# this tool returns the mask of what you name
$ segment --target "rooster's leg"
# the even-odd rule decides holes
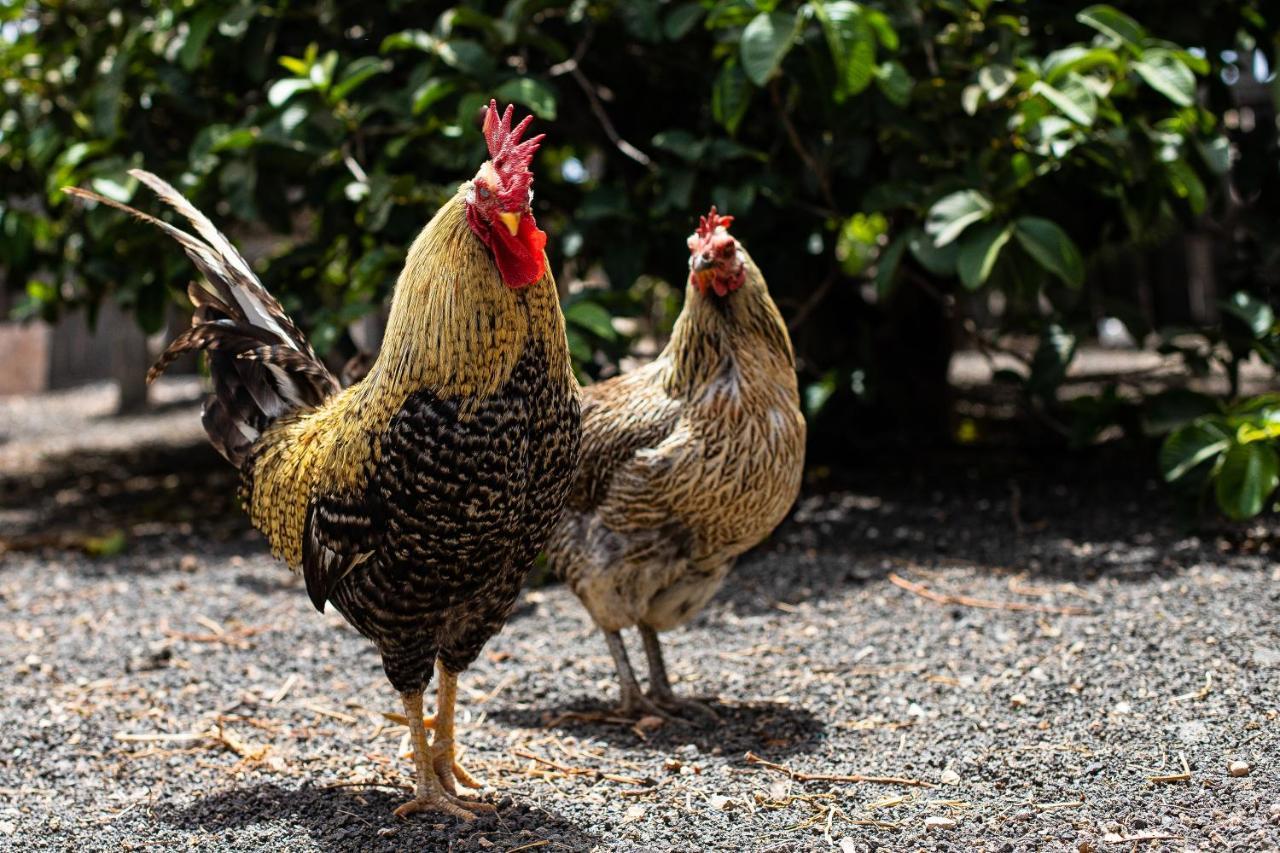
[[[712,721],[718,721],[719,717],[713,710],[704,704],[691,699],[682,699],[676,696],[671,686],[665,664],[658,634],[652,627],[643,624],[638,627],[642,638],[649,671],[649,697],[654,703],[667,712],[685,717],[690,713]]]
[[[437,695],[437,712],[429,726],[435,730],[431,750],[431,758],[435,772],[447,793],[456,794],[458,785],[474,789],[484,787],[456,761],[455,724],[455,708],[457,688],[457,675],[450,672],[441,664],[438,668]],[[495,811],[494,806],[460,798],[465,808],[480,811]]]
[[[618,673],[621,696],[618,712],[624,717],[636,717],[646,715],[652,715],[664,718],[670,718],[657,704],[645,696],[639,685],[629,661],[620,633],[616,631],[605,631],[605,639]]]
[[[475,804],[458,799],[444,789],[433,767],[422,714],[423,704],[421,691],[402,693],[402,699],[413,745],[413,753],[416,775],[415,798],[397,807],[395,814],[402,818],[418,812],[434,812],[446,814],[467,821],[474,820]]]

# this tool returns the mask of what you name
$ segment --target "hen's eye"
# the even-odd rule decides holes
[[[481,186],[478,190],[480,198],[487,200],[491,197],[491,193],[486,187]]]

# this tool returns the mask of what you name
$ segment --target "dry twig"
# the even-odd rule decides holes
[[[1005,602],[962,595],[945,594],[936,592],[923,585],[905,579],[891,571],[886,577],[894,585],[935,603],[947,605],[956,605],[987,609],[1019,611],[1065,615],[1086,615],[1090,613],[1088,609],[1076,606],[1053,606],[1022,602]]]
[[[1184,753],[1180,752],[1179,756],[1183,769],[1180,773],[1161,775],[1149,776],[1148,780],[1153,783],[1168,783],[1187,782],[1191,781],[1191,772]]]
[[[600,770],[596,768],[570,766],[542,757],[522,748],[517,748],[510,751],[517,757],[524,758],[553,769],[567,776],[582,776],[650,788],[653,784],[652,780],[609,773]]]

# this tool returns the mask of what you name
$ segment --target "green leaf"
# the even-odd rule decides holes
[[[538,118],[549,121],[554,120],[557,114],[557,97],[555,92],[549,85],[538,79],[529,77],[521,77],[508,80],[497,88],[496,94],[500,103],[506,101],[518,103],[528,107]]]
[[[442,61],[451,67],[470,75],[480,77],[491,73],[494,67],[494,58],[485,47],[476,41],[465,39],[452,39],[445,42],[437,44],[436,51]]]
[[[1229,517],[1236,520],[1251,518],[1261,512],[1280,481],[1280,459],[1273,448],[1265,443],[1257,442],[1233,446],[1227,451],[1217,472],[1215,490],[1218,506]]]
[[[330,97],[335,101],[341,100],[369,79],[390,69],[392,64],[388,61],[369,56],[364,56],[356,59],[348,64],[338,82],[330,91]]]
[[[1231,443],[1229,433],[1211,419],[1201,418],[1171,433],[1163,443],[1159,452],[1159,467],[1166,482],[1172,482],[1181,478],[1198,465],[1227,449]]]
[[[937,246],[932,239],[918,227],[907,232],[908,247],[915,258],[930,273],[940,276],[955,275],[958,253],[958,244],[953,242],[943,247]]]
[[[1141,59],[1133,63],[1133,69],[1149,86],[1162,94],[1176,105],[1186,107],[1194,104],[1196,83],[1194,74],[1185,64],[1168,50],[1158,49],[1146,50]]]
[[[877,261],[874,283],[878,299],[882,301],[890,296],[897,280],[896,273],[900,265],[902,256],[908,245],[910,238],[909,233],[903,233],[894,238],[882,252]]]
[[[835,99],[838,104],[848,97],[860,93],[871,83],[875,72],[875,35],[861,6],[848,0],[826,3],[817,0],[810,4],[822,27],[836,71]]]
[[[742,33],[740,51],[742,66],[750,80],[758,86],[763,86],[776,72],[780,64],[794,43],[797,27],[798,15],[779,12],[761,12],[749,23]]]
[[[415,29],[398,32],[384,38],[378,50],[383,53],[395,50],[415,49],[425,52],[434,53],[437,48],[438,40],[424,30]]]
[[[564,312],[566,321],[590,332],[598,337],[608,340],[616,338],[617,334],[612,324],[612,320],[609,311],[596,302],[585,299],[580,299],[566,306]]]
[[[1011,68],[997,64],[983,66],[978,73],[978,84],[986,96],[989,102],[998,100],[1006,94],[1016,80],[1016,74]]]
[[[1136,51],[1146,37],[1146,32],[1134,19],[1112,7],[1103,3],[1085,8],[1075,16],[1077,21],[1097,31],[1113,41],[1122,44]]]
[[[1143,432],[1150,436],[1166,435],[1184,427],[1202,417],[1220,413],[1220,406],[1213,397],[1183,388],[1174,388],[1146,398],[1143,417]]]
[[[1070,71],[1082,72],[1103,65],[1113,70],[1118,70],[1121,65],[1121,59],[1115,51],[1109,48],[1087,48],[1082,45],[1073,45],[1051,53],[1046,56],[1042,66],[1043,78],[1048,84],[1055,84]]]
[[[680,129],[658,132],[652,138],[652,144],[656,147],[670,152],[687,161],[694,162],[703,156],[707,145],[706,140],[698,139],[690,132]]]
[[[1097,101],[1092,91],[1077,74],[1070,72],[1065,77],[1061,88],[1054,87],[1043,81],[1036,81],[1032,86],[1030,91],[1046,98],[1057,110],[1077,124],[1088,127],[1092,125],[1097,115]]]
[[[962,190],[943,197],[932,205],[928,212],[924,229],[933,239],[934,247],[942,248],[956,239],[969,225],[987,218],[993,210],[992,204],[986,196],[976,190]]]
[[[1165,164],[1165,169],[1170,185],[1178,197],[1186,199],[1193,214],[1198,216],[1204,212],[1207,200],[1207,191],[1199,176],[1186,160],[1177,159]]]
[[[898,106],[906,106],[910,101],[913,88],[913,81],[903,65],[895,60],[891,60],[880,64],[876,69],[876,82],[879,89],[889,101]]]
[[[735,60],[730,60],[722,67],[713,87],[712,96],[712,114],[714,119],[727,129],[730,134],[734,134],[748,108],[751,91],[747,78]]]
[[[865,9],[864,13],[868,24],[874,31],[878,40],[882,47],[891,52],[898,52],[900,41],[898,34],[885,14],[877,9]]]
[[[1234,292],[1230,298],[1219,303],[1224,310],[1243,321],[1256,338],[1262,338],[1269,334],[1275,322],[1275,312],[1267,302],[1261,300],[1244,290]]]
[[[314,90],[315,87],[311,80],[302,78],[286,78],[274,82],[268,91],[268,102],[273,106],[278,107],[282,105],[299,92]]]
[[[454,81],[437,77],[432,77],[423,82],[413,94],[412,114],[418,115],[426,111],[434,104],[455,91],[457,85]]]
[[[1023,216],[1015,222],[1015,234],[1019,243],[1043,268],[1056,275],[1071,287],[1076,288],[1082,286],[1084,275],[1084,263],[1078,248],[1062,228],[1052,221],[1037,217]]]
[[[126,534],[121,529],[114,529],[102,536],[88,536],[82,540],[81,547],[90,557],[113,557],[124,551],[128,544]]]
[[[678,41],[686,36],[693,28],[704,14],[704,7],[698,2],[689,2],[675,8],[668,14],[664,22],[663,30],[667,38],[672,41]]]
[[[959,252],[956,266],[959,277],[964,287],[969,290],[976,290],[986,282],[999,256],[1000,251],[1012,236],[1013,229],[1012,225],[989,222],[971,229],[959,240]]]
[[[178,62],[186,71],[190,72],[195,69],[199,61],[201,51],[214,26],[222,16],[222,9],[215,7],[207,7],[195,15],[189,22],[185,41],[178,53]]]
[[[1076,352],[1077,339],[1059,324],[1055,323],[1049,325],[1040,338],[1039,344],[1032,358],[1027,384],[1033,393],[1046,397],[1053,397],[1064,378]]]
[[[100,194],[117,202],[127,203],[131,200],[139,182],[130,176],[120,175],[119,177],[113,176],[104,176],[92,178],[91,187]]]
[[[1197,140],[1197,144],[1204,160],[1210,171],[1217,176],[1225,175],[1231,166],[1231,147],[1229,139],[1223,134],[1219,134],[1206,141]]]
[[[837,388],[837,379],[835,371],[829,371],[817,381],[806,386],[804,390],[804,406],[807,416],[812,418],[821,412]]]

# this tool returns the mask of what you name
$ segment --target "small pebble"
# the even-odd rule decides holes
[[[955,828],[957,824],[955,820],[948,817],[940,816],[928,816],[924,822],[925,828],[927,832],[932,832],[947,831]]]
[[[1237,760],[1229,763],[1228,768],[1229,775],[1233,777],[1241,777],[1248,776],[1251,771],[1251,767],[1248,762]]]
[[[1022,707],[1028,704],[1028,699],[1023,693],[1018,693],[1010,696],[1010,704],[1014,707]]]
[[[957,772],[949,768],[940,773],[940,783],[946,785],[953,785],[958,784],[961,780],[961,778]]]

